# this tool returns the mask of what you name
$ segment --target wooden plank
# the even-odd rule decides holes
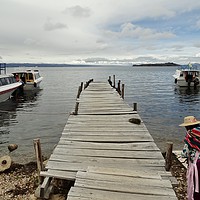
[[[145,159],[164,159],[161,153],[162,152],[154,151],[156,152],[146,151],[132,151],[122,150],[124,151],[118,150],[113,150],[93,149],[92,151],[89,149],[71,149],[69,150],[65,148],[61,148],[57,147],[54,150],[54,154],[64,155],[79,156],[83,156],[88,157],[86,156],[93,157],[105,157],[116,158],[120,158]]]
[[[45,177],[52,177],[61,179],[70,180],[75,180],[76,175],[77,171],[72,171],[60,170],[56,170],[50,169],[46,171],[41,171],[40,174],[40,176]]]
[[[62,134],[62,140],[67,139],[65,140],[72,141],[78,141],[95,142],[106,142],[104,143],[113,142],[117,142],[121,143],[128,142],[149,142],[154,141],[151,135],[124,135],[115,135],[109,136],[111,135],[104,135],[102,138],[102,135],[74,135]]]
[[[176,200],[178,199],[174,196],[170,196],[156,195],[139,194],[135,193],[136,194],[121,192],[112,191],[93,189],[77,187],[72,187],[70,191],[69,192],[67,200],[77,200],[76,198],[84,199],[84,198],[92,200],[112,200],[110,199],[117,200],[140,200]],[[75,198],[75,199],[73,198],[74,196]]]
[[[154,142],[140,142],[134,143],[136,142],[128,143],[104,143],[86,142],[73,141],[63,140],[61,139],[58,143],[57,148],[77,149],[95,149],[114,150],[121,150],[134,151],[132,150],[145,151],[147,150],[152,151],[160,151],[160,150]]]
[[[163,172],[152,170],[147,169],[149,168],[143,168],[128,170],[120,169],[116,168],[98,167],[94,167],[90,166],[87,168],[87,172],[99,174],[107,174],[115,176],[123,176],[132,178],[133,177],[141,178],[156,179],[160,180],[161,178],[160,172],[161,173],[163,174]]]
[[[104,122],[108,120],[109,117],[109,122],[126,122],[131,118],[138,118],[142,120],[138,114],[136,113],[132,113],[134,114],[129,114],[121,115],[117,117],[115,117],[108,115],[97,115],[90,117],[92,116],[87,115],[83,116],[85,115],[70,115],[68,119],[67,123],[75,123],[75,124],[80,121],[81,122],[88,123],[92,123],[93,121],[98,123],[102,121],[104,121]],[[89,119],[90,121],[87,120]]]
[[[130,182],[126,183],[122,182],[117,182],[107,183],[106,181],[92,180],[86,179],[82,180],[80,179],[76,179],[75,186],[80,187],[92,189],[96,189],[108,191],[112,191],[121,192],[126,193],[124,192],[131,193],[144,194],[166,196],[173,196],[175,195],[174,191],[170,188],[164,187],[166,188],[159,187],[152,185],[148,185],[148,186],[144,184],[135,185],[133,180],[132,185]],[[144,181],[140,180],[144,183],[145,179]]]
[[[164,167],[165,162],[164,159],[144,159],[126,158],[114,158],[102,157],[84,156],[68,155],[52,154],[50,157],[49,161],[47,162],[47,166],[49,166],[49,163],[52,161],[56,161],[62,164],[64,162],[68,163],[72,163],[72,165],[83,163],[87,163],[88,161],[88,166],[93,166],[96,162],[97,166],[101,166],[104,167],[110,164],[114,166],[112,167],[119,166],[123,166],[127,169],[128,168],[129,169],[134,168],[132,167],[136,165],[140,165],[140,164],[144,166]],[[103,165],[104,163],[106,165],[104,166]],[[124,165],[128,165],[129,166],[124,166]]]
[[[52,159],[48,161],[46,168],[49,169],[56,169],[60,170],[73,171],[86,170],[88,166],[108,167],[115,167],[121,169],[126,169],[130,170],[136,168],[136,169],[144,167],[155,170],[162,169],[164,168],[161,168],[165,165],[163,160],[145,159],[124,159],[114,158],[116,159],[108,158],[104,158],[84,157],[75,156],[71,157],[70,156],[62,158],[64,157],[63,156],[59,157],[54,155],[55,156],[50,158]]]
[[[97,173],[87,172],[78,171],[76,176],[76,180],[85,181],[83,180],[90,181],[94,181],[94,185],[98,179],[99,182],[103,182],[108,185],[117,183],[124,184],[128,185],[132,187],[140,186],[143,187],[151,185],[152,187],[171,188],[172,188],[172,186],[169,180],[158,179],[142,177],[132,176],[126,176],[115,174],[116,175],[110,174],[102,174]]]
[[[109,134],[113,134],[112,132],[120,133],[121,135],[124,134],[131,134],[132,136],[137,135],[142,135],[146,134],[150,135],[148,131],[148,130],[143,127],[129,127],[125,128],[121,127],[117,128],[116,126],[112,126],[108,127],[107,128],[102,126],[96,127],[82,126],[82,129],[80,125],[80,127],[76,127],[72,126],[74,127],[68,127],[63,129],[63,134],[65,133],[67,134],[72,133],[72,134],[76,132],[82,132],[80,133],[88,132],[92,132],[96,133],[105,132],[109,135]]]

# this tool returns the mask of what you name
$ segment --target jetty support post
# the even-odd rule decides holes
[[[117,89],[116,89],[120,96],[121,94],[121,85],[120,87],[121,80],[118,81],[118,85]]]
[[[115,88],[115,75],[113,75],[113,88]]]
[[[83,89],[83,83],[82,81],[80,86],[81,88],[81,93]]]
[[[88,84],[88,83],[87,81],[84,85],[84,90],[87,88]]]
[[[36,157],[37,167],[38,175],[39,179],[38,177],[40,184],[43,180],[44,179],[40,176],[40,172],[44,170],[43,160],[42,155],[41,146],[40,139],[38,138],[33,140],[34,144],[34,146]]]
[[[109,75],[108,82],[112,88],[112,86],[111,75],[110,77]]]
[[[133,111],[137,111],[137,103],[133,103]]]
[[[125,87],[124,89],[125,85],[123,83],[122,85],[122,89],[121,94],[123,100],[124,98],[124,93]]]
[[[81,92],[81,86],[79,86],[77,96],[77,100],[80,96]]]
[[[78,113],[79,102],[76,102],[74,115],[77,115]]]
[[[169,171],[171,167],[172,163],[172,157],[173,143],[171,142],[167,142],[166,159],[165,157],[165,167],[166,171]]]

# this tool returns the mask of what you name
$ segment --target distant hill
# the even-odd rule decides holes
[[[57,64],[41,63],[6,63],[6,66],[9,67],[27,67],[32,68],[37,66],[38,67],[63,67],[72,66],[74,65],[66,64]]]
[[[134,67],[141,66],[159,66],[157,67],[164,66],[179,66],[181,65],[172,62],[168,62],[166,63],[155,63],[141,64],[135,64],[131,65]]]

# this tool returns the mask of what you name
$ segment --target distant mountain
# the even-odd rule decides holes
[[[6,66],[9,67],[27,67],[32,68],[37,66],[38,67],[62,67],[73,66],[69,64],[57,64],[41,63],[6,63]]]
[[[159,66],[157,67],[164,66],[179,66],[181,65],[172,62],[168,62],[166,63],[155,63],[141,64],[135,64],[131,65],[134,67],[141,66]]]

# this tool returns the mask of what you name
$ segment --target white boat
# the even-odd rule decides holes
[[[12,73],[17,80],[17,81],[21,81],[23,85],[23,89],[26,90],[31,90],[39,88],[40,84],[43,79],[43,78],[40,74],[38,69],[29,69],[25,70],[18,70]]]
[[[178,86],[183,87],[195,87],[200,86],[200,69],[197,68],[199,67],[191,64],[187,64],[189,65],[182,65],[178,68],[173,76],[175,80],[175,82]]]
[[[17,82],[15,78],[12,74],[6,74],[6,64],[4,63],[0,63],[0,103],[5,101],[9,99],[14,91],[19,87],[23,84],[21,82]],[[2,74],[2,72],[3,70],[5,74]]]

